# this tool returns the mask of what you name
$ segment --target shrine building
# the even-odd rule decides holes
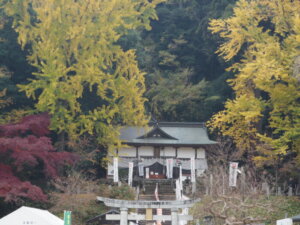
[[[181,166],[182,172],[182,177],[185,179],[190,177],[191,173],[191,158],[195,158],[195,166],[196,176],[200,176],[207,168],[206,152],[209,146],[216,144],[217,142],[210,140],[204,123],[184,122],[160,122],[156,123],[150,123],[148,127],[125,127],[120,130],[120,140],[127,146],[115,150],[115,152],[108,152],[108,158],[118,157],[118,171],[120,178],[126,179],[128,176],[128,172],[129,162],[133,163],[133,180],[142,179],[164,179],[169,178],[166,173],[167,159],[172,159],[172,173],[171,177],[175,179],[179,178],[179,169]],[[112,163],[108,163],[107,178],[113,178],[114,172],[114,167]]]

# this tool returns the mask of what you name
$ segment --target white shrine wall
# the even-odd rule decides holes
[[[128,146],[130,147],[124,147],[119,149],[118,154],[119,156],[124,157],[136,157],[136,147]]]
[[[195,157],[199,159],[205,159],[206,157],[205,150],[204,148],[200,148],[196,149],[196,155],[195,152],[195,148],[191,147],[181,147],[177,148],[177,158],[188,158]],[[118,151],[118,155],[121,157],[133,157],[135,158],[137,156],[136,151],[136,147],[134,146],[127,146],[129,147],[124,147],[119,149]],[[142,157],[145,156],[150,157],[154,157],[154,147],[152,146],[141,146],[139,147],[138,148],[138,155]],[[173,147],[162,147],[160,151],[160,157],[176,157],[176,149]],[[115,156],[117,155],[117,151],[115,149],[115,152],[109,152],[108,156]]]
[[[140,146],[138,149],[138,155],[140,156],[144,156],[153,157],[154,155],[154,147],[150,146]]]
[[[160,155],[162,157],[175,157],[176,155],[176,149],[173,147],[165,147],[161,150]]]
[[[196,149],[192,147],[180,147],[178,148],[177,149],[177,158],[188,159],[195,157],[198,159],[205,159],[206,157],[205,149],[203,148],[198,148]],[[124,147],[117,150],[117,149],[113,150],[116,152],[110,152],[107,154],[111,157],[114,157],[118,155],[120,157],[129,157],[136,158],[137,156],[136,152],[137,150],[135,146],[127,146],[129,147]],[[138,155],[141,157],[154,157],[154,147],[152,146],[141,146],[139,147],[138,148]],[[160,151],[160,157],[167,158],[176,158],[176,148],[167,146],[166,147],[162,147]],[[107,175],[112,176],[113,176],[113,167],[112,163],[108,163],[107,168]],[[197,177],[202,175],[204,171],[205,170],[196,170],[196,175]]]
[[[194,159],[195,155],[195,149],[191,147],[181,147],[177,149],[177,158],[191,158],[193,157]]]
[[[205,153],[205,149],[201,148],[197,149],[197,158],[205,158],[206,157]]]

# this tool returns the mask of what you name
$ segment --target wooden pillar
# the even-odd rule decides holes
[[[292,187],[288,187],[288,196],[293,196],[293,191]]]
[[[139,152],[138,151],[139,147],[137,145],[136,148],[136,158],[139,158]]]

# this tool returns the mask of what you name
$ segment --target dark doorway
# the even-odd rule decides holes
[[[160,158],[160,147],[155,147],[154,150],[154,158]]]
[[[149,165],[149,170],[150,174],[149,175],[150,179],[163,179],[165,178],[164,171],[164,166],[157,162],[155,163],[150,166]]]

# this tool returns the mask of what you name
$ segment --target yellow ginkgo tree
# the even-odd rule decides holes
[[[226,101],[224,110],[213,116],[210,122],[211,126],[218,129],[225,135],[232,137],[240,150],[241,155],[245,153],[252,159],[259,163],[274,163],[279,157],[291,152],[298,154],[298,160],[300,164],[300,85],[299,81],[300,73],[299,61],[300,53],[300,1],[284,0],[239,0],[234,9],[233,16],[227,19],[211,20],[209,29],[214,33],[218,33],[224,40],[217,52],[227,61],[234,59],[238,62],[228,69],[235,72],[235,78],[228,80],[235,93],[235,99]]]
[[[50,113],[52,119],[51,128],[59,132],[67,132],[69,137],[73,138],[84,133],[95,134],[101,144],[113,144],[117,143],[118,126],[126,124],[142,125],[146,123],[143,94],[145,89],[144,84],[144,75],[138,68],[134,50],[125,50],[118,44],[118,40],[130,30],[143,28],[150,29],[150,19],[157,19],[155,7],[162,0],[23,0],[6,0],[2,5],[7,15],[13,17],[13,26],[18,35],[19,43],[29,51],[28,61],[37,69],[32,78],[27,84],[19,85],[20,90],[25,92],[27,96],[36,99],[36,110]],[[89,108],[82,107],[89,100]]]

